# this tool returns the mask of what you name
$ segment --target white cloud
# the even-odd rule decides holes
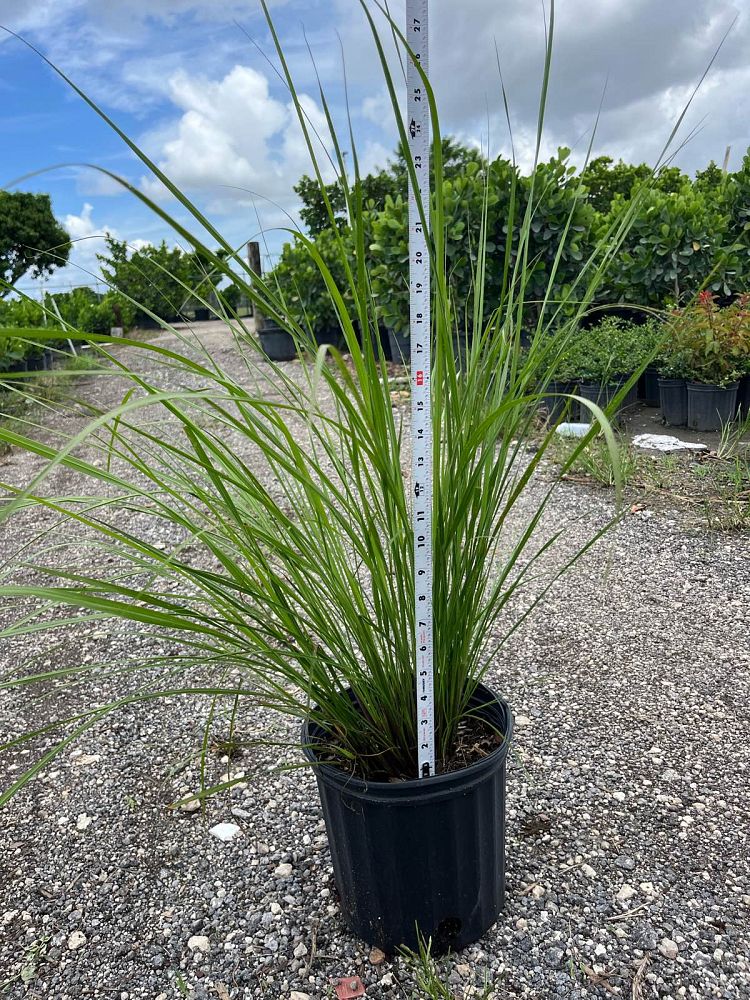
[[[169,80],[169,94],[172,102],[183,114],[160,132],[150,134],[146,140],[159,167],[178,187],[191,195],[199,194],[209,199],[214,211],[228,213],[257,202],[267,224],[287,223],[283,212],[294,209],[295,199],[292,188],[302,174],[311,170],[310,156],[292,103],[280,101],[271,94],[268,78],[251,67],[236,64],[222,79],[214,80],[180,71]],[[330,139],[324,114],[312,97],[301,95],[300,100],[311,132],[327,143]],[[165,192],[160,182],[151,177],[142,179],[143,189],[153,197],[163,197]],[[330,165],[320,141],[313,139],[325,176],[332,176]]]
[[[595,151],[649,160],[657,156],[689,94],[710,62],[727,28],[738,17],[684,125],[683,136],[706,114],[706,127],[677,157],[682,169],[694,170],[713,158],[722,158],[725,144],[733,144],[732,163],[737,164],[750,140],[747,115],[742,113],[750,83],[747,53],[750,42],[750,7],[747,0],[674,0],[660,4],[649,0],[598,0],[565,0],[557,2],[552,72],[546,118],[546,150],[579,142],[584,153],[595,118],[606,82],[606,94]],[[486,140],[489,128],[491,148],[509,151],[495,47],[497,43],[521,160],[532,152],[544,53],[544,24],[541,4],[520,0],[462,0],[459,15],[454,4],[434,3],[431,8],[430,64],[444,131]],[[362,118],[383,127],[383,138],[396,136],[382,88],[382,72],[364,19],[351,16],[349,0],[337,0],[344,50],[357,56],[348,60],[349,84],[362,87],[368,95],[360,105]],[[403,0],[395,0],[389,5],[397,25],[403,21]],[[402,74],[396,59],[389,60],[397,86]],[[387,29],[380,17],[384,40],[388,44]]]
[[[59,220],[71,239],[72,245],[68,264],[56,270],[49,279],[48,285],[52,290],[70,287],[77,285],[94,283],[100,275],[97,253],[102,253],[105,247],[104,241],[107,234],[119,239],[118,231],[111,225],[97,223],[94,218],[94,206],[87,201],[82,207],[80,214],[69,213]]]

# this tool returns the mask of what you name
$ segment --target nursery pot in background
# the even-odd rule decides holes
[[[685,426],[687,422],[687,391],[685,379],[667,378],[659,378],[658,382],[660,406],[664,422],[668,425],[678,427]]]
[[[410,336],[409,332],[398,332],[389,327],[387,331],[390,351],[390,361],[397,363],[401,363],[407,366],[410,364]]]
[[[586,382],[581,384],[578,391],[580,396],[595,403],[603,408],[608,407],[612,401],[628,380],[622,379],[616,381],[603,383],[593,382]],[[634,384],[622,400],[618,408],[618,412],[637,401],[637,384]],[[587,421],[591,420],[591,415],[587,408],[581,406],[582,420]]]
[[[643,376],[643,400],[646,406],[655,408],[659,406],[660,402],[659,387],[659,374],[656,368],[650,366],[645,369]]]
[[[576,392],[577,386],[574,381],[567,381],[553,380],[548,383],[539,402],[539,406],[545,410],[547,420],[551,423],[555,423],[562,417],[566,410],[575,408],[575,414],[578,409],[578,403],[567,398],[566,395]]]
[[[505,764],[514,722],[508,704],[480,684],[470,704],[503,735],[500,745],[484,759],[460,770],[423,779],[391,782],[361,780],[316,759],[315,747],[325,742],[325,731],[316,723],[306,722],[302,729],[303,751],[315,768],[343,918],[354,934],[389,954],[403,946],[418,948],[418,931],[425,942],[431,938],[433,954],[460,949],[481,937],[495,921],[504,905]]]
[[[737,398],[736,402],[738,419],[744,421],[750,413],[750,373],[740,380],[737,392]]]
[[[297,355],[297,350],[293,337],[286,331],[276,326],[267,325],[260,330],[259,337],[262,351],[269,360],[276,362],[288,361],[294,359]]]
[[[690,429],[705,432],[721,430],[722,426],[732,420],[736,414],[738,382],[725,387],[694,382],[687,382],[687,422]]]

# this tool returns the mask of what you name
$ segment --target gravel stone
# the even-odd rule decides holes
[[[80,931],[74,931],[67,937],[67,946],[70,951],[74,951],[84,946],[87,942],[86,935]]]
[[[212,827],[209,832],[214,837],[224,842],[232,841],[241,831],[240,827],[235,824],[223,822]]]
[[[658,949],[661,954],[666,958],[670,960],[674,960],[677,958],[679,951],[678,945],[672,939],[664,938],[659,944]]]

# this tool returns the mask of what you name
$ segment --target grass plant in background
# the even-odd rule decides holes
[[[333,268],[310,239],[297,233],[298,252],[306,252],[326,284],[332,314],[350,358],[333,349],[317,350],[291,303],[296,290],[251,277],[241,255],[130,138],[70,80],[70,85],[123,139],[219,251],[122,178],[115,179],[168,223],[213,272],[235,280],[266,317],[291,333],[310,361],[295,370],[259,363],[254,339],[227,309],[220,312],[246,361],[248,377],[234,378],[184,331],[168,344],[94,337],[99,354],[128,386],[119,405],[96,415],[87,428],[55,448],[35,434],[0,430],[0,438],[45,459],[45,467],[23,488],[8,483],[0,517],[5,524],[37,507],[59,520],[62,551],[25,548],[21,565],[7,560],[0,594],[10,602],[41,601],[41,607],[4,628],[3,639],[58,629],[54,608],[66,607],[86,618],[118,618],[171,637],[182,649],[172,657],[141,660],[130,667],[130,691],[106,704],[86,704],[85,683],[76,688],[81,705],[60,726],[57,743],[48,728],[7,741],[4,750],[41,736],[38,760],[0,796],[4,803],[62,748],[123,705],[168,694],[240,697],[300,719],[313,716],[329,736],[329,750],[343,769],[369,778],[411,776],[415,759],[413,544],[409,484],[404,475],[404,431],[391,405],[391,386],[377,336],[381,317],[366,270],[368,230],[354,142],[347,163],[323,93],[319,96],[332,133],[331,153],[346,204],[348,231],[345,239],[326,196],[320,151],[270,21],[282,76],[288,85],[334,235]],[[449,292],[441,134],[432,89],[423,79],[432,119],[435,190],[430,212],[435,357],[432,381],[434,425],[434,621],[437,750],[441,765],[450,761],[476,685],[493,665],[503,640],[530,612],[514,600],[543,557],[564,535],[564,526],[541,530],[555,487],[530,489],[553,436],[549,427],[531,458],[525,446],[534,425],[536,405],[620,248],[637,210],[637,198],[613,220],[561,290],[556,276],[572,242],[577,245],[576,212],[583,187],[559,219],[557,249],[548,255],[543,285],[533,247],[538,199],[533,175],[522,200],[511,171],[507,227],[519,240],[491,297],[486,297],[488,187],[477,237],[470,315],[471,347],[463,374],[457,375],[453,344],[459,312]],[[21,693],[53,680],[84,681],[93,666],[83,663],[69,671],[29,667],[2,682]],[[372,14],[364,4],[404,147],[397,91]],[[553,4],[542,83],[535,153],[541,148],[554,28]],[[75,472],[80,485],[75,497],[50,493],[49,476],[61,466]],[[166,553],[154,545],[146,525],[163,526],[178,539]],[[159,367],[178,372],[183,389],[161,390]],[[521,335],[533,295],[535,323],[529,347],[522,351]],[[589,542],[546,580],[550,586],[601,534],[592,527]],[[613,455],[617,446],[602,411],[589,405]],[[563,461],[569,469],[599,430],[596,426]],[[203,681],[187,680],[186,665],[203,669]],[[119,348],[137,349],[142,357],[130,365]],[[119,568],[108,575],[102,552],[109,552]],[[64,546],[75,541],[78,554],[66,560]],[[240,686],[228,679],[238,669]]]

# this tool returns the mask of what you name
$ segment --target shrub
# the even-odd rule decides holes
[[[721,386],[730,384],[750,370],[750,313],[748,296],[742,296],[729,307],[720,308],[710,292],[702,292],[695,303],[681,310],[674,310],[666,326],[667,338],[660,365],[662,372],[673,377],[684,377],[694,381]]]
[[[500,157],[484,168],[480,162],[467,162],[463,173],[445,181],[442,186],[445,215],[445,250],[454,328],[462,331],[473,325],[474,297],[480,245],[484,238],[487,258],[483,295],[482,322],[487,323],[502,299],[504,282],[512,283],[515,270],[517,274],[515,294],[519,294],[518,282],[523,280],[524,324],[528,329],[536,325],[544,308],[554,311],[564,299],[568,315],[573,307],[570,291],[586,258],[590,256],[596,217],[566,160],[570,151],[559,149],[557,157],[538,165],[532,177],[521,177],[510,162]],[[401,333],[409,328],[408,262],[408,207],[404,197],[387,198],[385,207],[373,220],[372,266],[370,270],[373,292],[384,323]],[[519,261],[520,232],[529,209],[528,239],[524,241],[525,261]],[[486,235],[481,233],[486,202]]]
[[[572,343],[567,359],[567,367],[572,377],[587,382],[619,381],[642,369],[655,354],[661,334],[660,325],[654,321],[639,324],[617,317],[608,316],[589,328],[581,330]]]
[[[607,282],[604,294],[612,300],[661,307],[668,303],[682,305],[705,287],[714,292],[728,296],[742,287],[742,261],[728,234],[729,214],[724,203],[685,182],[678,192],[671,193],[653,189],[641,192],[641,205]],[[605,226],[628,209],[628,201],[617,195],[609,216],[604,219]]]
[[[41,304],[32,299],[24,297],[0,301],[0,327],[37,328],[44,326],[45,314]]]
[[[340,323],[336,308],[321,271],[306,244],[300,240],[285,245],[278,263],[266,279],[269,286],[274,289],[283,303],[285,314],[290,323],[302,328],[312,340],[325,335],[338,343],[340,336]],[[314,240],[314,246],[341,293],[347,308],[352,310],[353,296],[346,279],[346,270],[341,250],[341,244],[350,261],[350,266],[354,266],[354,252],[351,231],[343,226],[338,235],[331,229],[323,229]]]

